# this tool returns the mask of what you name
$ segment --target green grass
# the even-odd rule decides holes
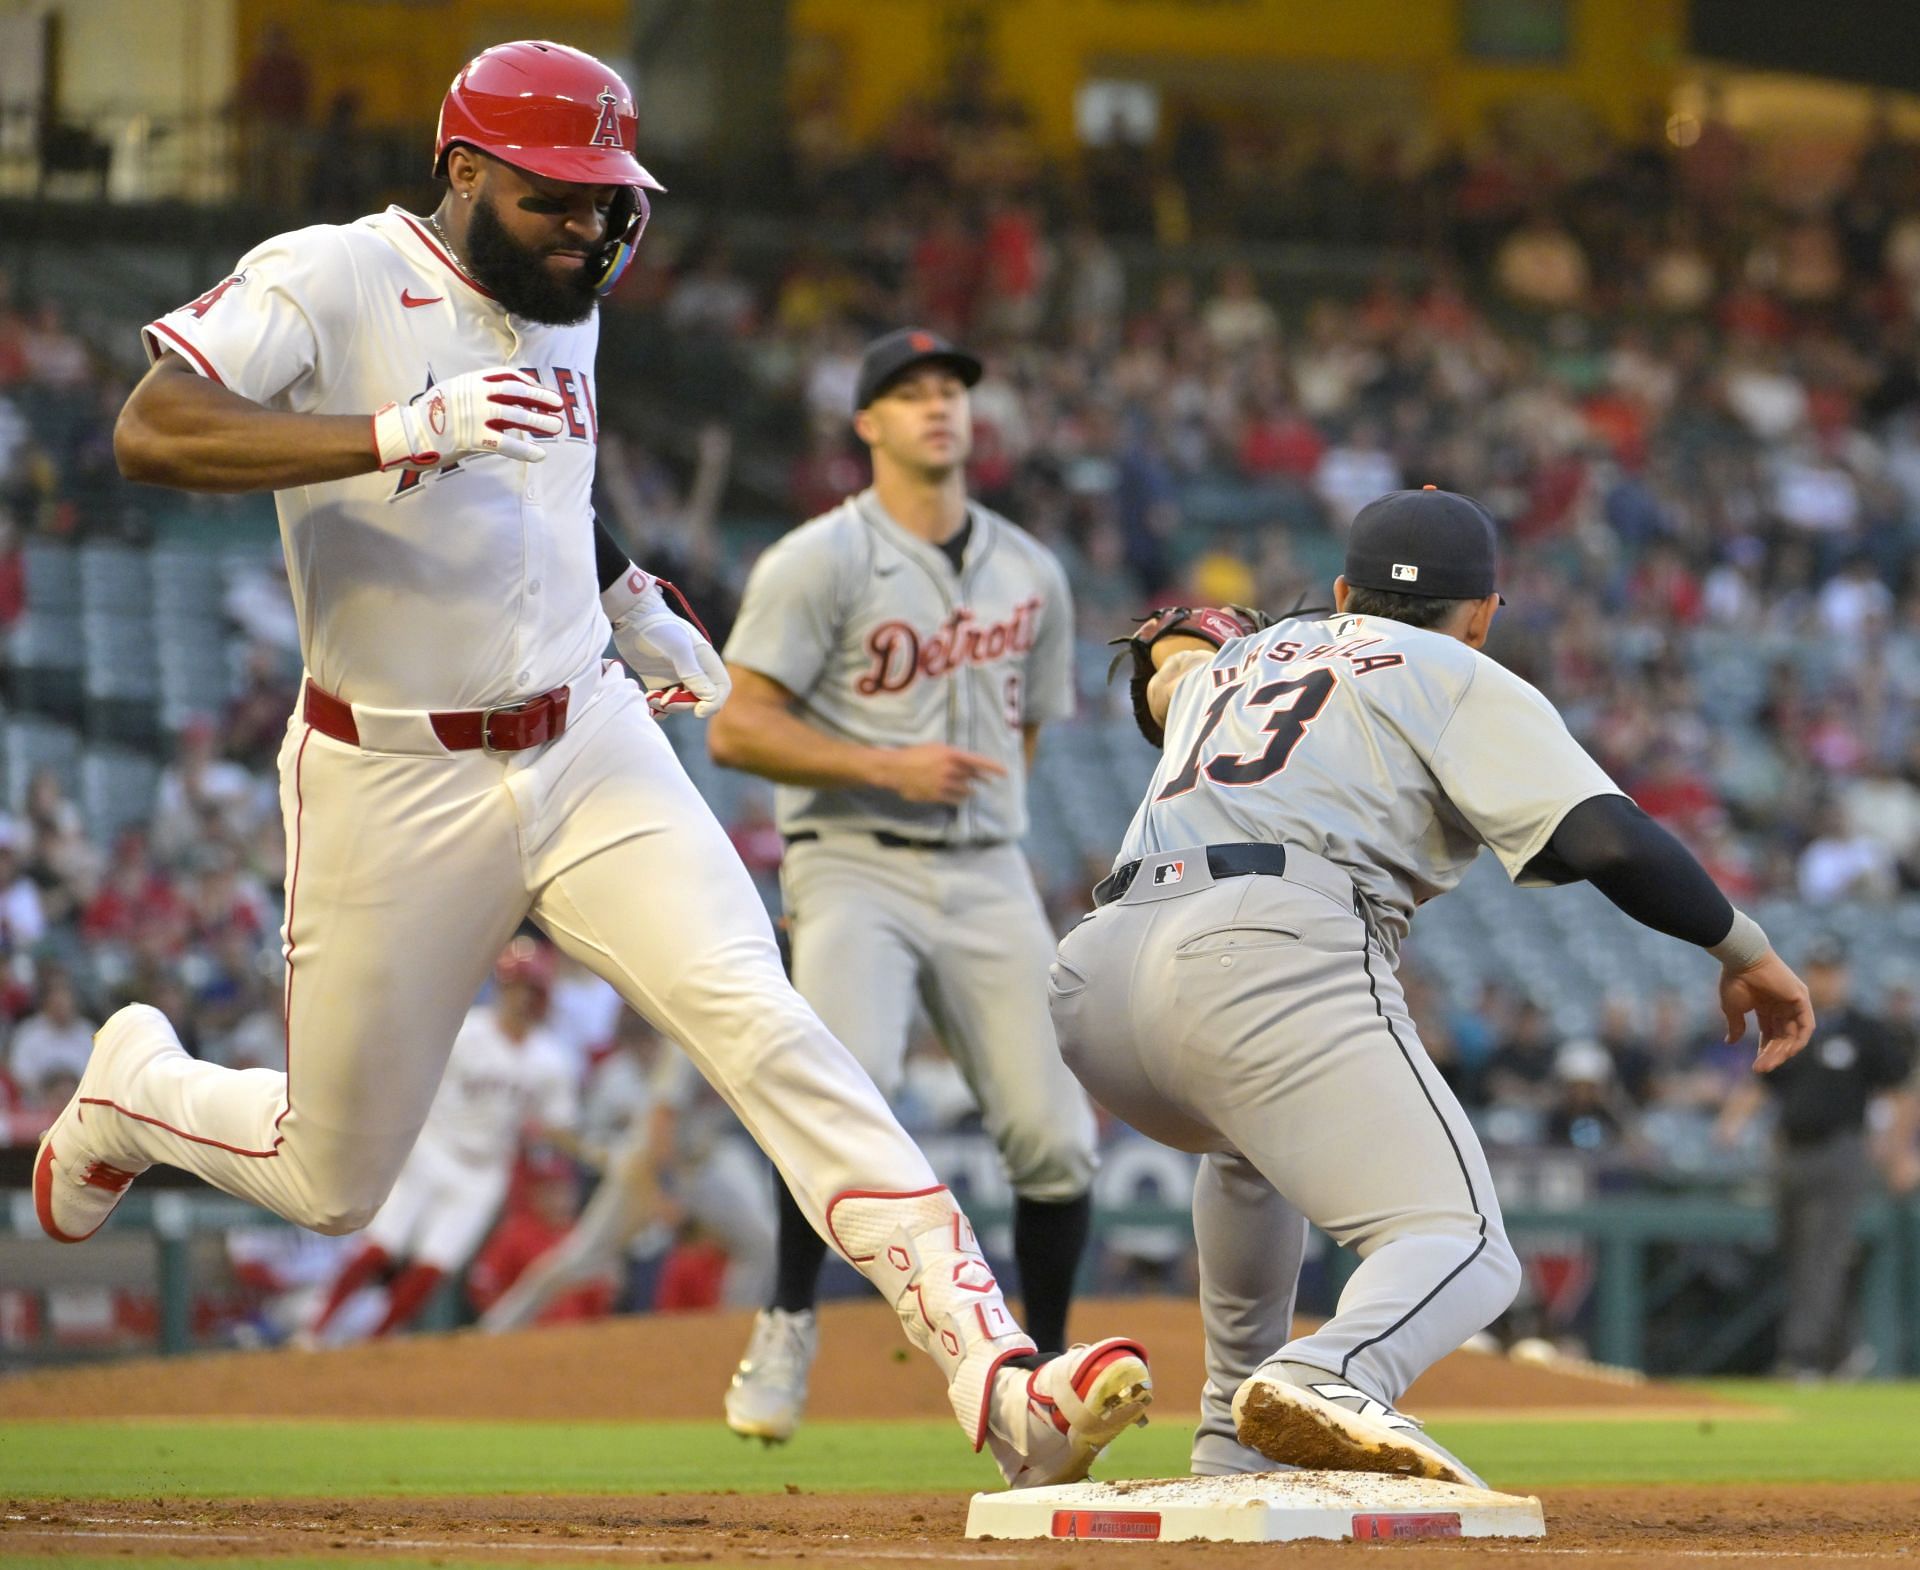
[[[969,1455],[948,1423],[812,1423],[787,1447],[769,1451],[729,1435],[719,1424],[356,1422],[132,1422],[0,1423],[0,1497],[311,1496],[704,1491],[779,1492],[791,1486],[810,1492],[964,1491],[994,1486],[998,1478],[986,1458]],[[1920,1384],[1809,1389],[1755,1381],[1714,1385],[1718,1393],[1777,1412],[1748,1419],[1551,1422],[1494,1418],[1435,1424],[1434,1432],[1499,1486],[1529,1490],[1570,1484],[1807,1481],[1920,1481]],[[1166,1421],[1122,1437],[1099,1472],[1106,1478],[1184,1473],[1189,1435],[1185,1423]]]

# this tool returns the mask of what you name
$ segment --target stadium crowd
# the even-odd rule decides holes
[[[1693,847],[1736,901],[1783,895],[1820,909],[1920,892],[1920,149],[1877,132],[1844,170],[1769,156],[1717,120],[1525,158],[1507,137],[1417,160],[1397,143],[1241,136],[1186,114],[1160,148],[1096,148],[1070,177],[1038,156],[1016,110],[965,94],[904,112],[876,147],[848,147],[812,116],[796,136],[796,189],[828,222],[775,257],[737,255],[723,229],[652,236],[609,325],[609,342],[663,345],[636,378],[616,351],[601,369],[610,426],[623,396],[731,418],[704,428],[690,481],[632,438],[605,444],[601,504],[645,561],[672,563],[722,634],[747,565],[718,523],[732,449],[784,463],[783,513],[797,522],[865,482],[847,420],[860,345],[873,330],[921,320],[980,351],[974,487],[1067,561],[1086,650],[1084,707],[1110,711],[1102,645],[1147,604],[1185,600],[1321,604],[1346,522],[1373,495],[1426,481],[1482,497],[1503,522],[1507,600],[1493,651],[1546,689],[1612,776]],[[277,901],[284,861],[271,761],[295,685],[270,575],[229,600],[244,678],[229,710],[182,729],[146,825],[99,844],[56,774],[40,772],[0,822],[0,1103],[14,1141],[29,1141],[69,1094],[97,1018],[132,996],[161,1005],[193,1051],[232,1064],[281,1061]],[[1621,991],[1592,1035],[1574,1039],[1534,1001],[1497,984],[1462,1002],[1416,975],[1415,1012],[1462,1099],[1518,1139],[1658,1167],[1662,1118],[1708,1125],[1745,1069],[1692,996]],[[0,636],[22,613],[24,538],[142,534],[142,500],[113,470],[109,429],[129,377],[127,323],[110,346],[82,341],[51,303],[19,300],[0,277]],[[584,1081],[612,1039],[609,994],[578,976],[555,1003]],[[1345,282],[1277,282],[1273,238],[1374,248]],[[927,1046],[907,1111],[920,1129],[965,1123],[967,1100]],[[1865,977],[1882,1023],[1912,1046],[1916,977]],[[779,841],[757,805],[732,826],[743,856],[770,889]],[[1078,883],[1048,891],[1063,920],[1083,907]]]

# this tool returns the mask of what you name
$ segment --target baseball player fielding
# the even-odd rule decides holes
[[[1019,843],[1027,828],[1025,780],[1043,724],[1073,712],[1073,621],[1065,572],[1054,556],[1022,529],[966,497],[964,468],[972,447],[968,389],[982,374],[979,360],[932,332],[908,327],[869,344],[857,380],[855,430],[872,452],[874,485],[788,535],[756,563],[726,654],[735,696],[708,731],[715,759],[777,781],[777,819],[788,846],[781,874],[795,985],[886,1094],[897,1092],[917,1000],[974,1091],[1015,1193],[1013,1240],[1029,1329],[1043,1350],[1064,1347],[1072,1286],[1089,1231],[1096,1128],[1086,1096],[1062,1062],[1046,1007],[1046,967],[1054,936]],[[817,1343],[814,1303],[825,1248],[790,1195],[781,1194],[778,1279],[723,1403],[732,1429],[773,1443],[789,1438],[800,1420]]]
[[[1193,1203],[1208,1370],[1191,1469],[1214,1476],[1285,1466],[1373,1471],[1481,1487],[1471,1469],[1395,1408],[1414,1378],[1496,1317],[1512,1301],[1520,1276],[1476,1132],[1424,1051],[1395,972],[1398,950],[1416,908],[1453,887],[1485,846],[1522,885],[1589,880],[1632,918],[1716,955],[1729,1042],[1759,1019],[1758,1070],[1773,1069],[1804,1046],[1814,1021],[1806,989],[1680,843],[1638,809],[1575,742],[1546,698],[1480,651],[1499,607],[1491,517],[1472,499],[1430,488],[1380,497],[1355,518],[1332,608],[1278,621],[1230,608],[1160,615],[1132,637],[1136,713],[1163,755],[1089,917],[1061,942],[1049,986],[1064,1055],[1097,1101],[1149,1136],[1202,1157]],[[1331,1318],[1308,1336],[1291,1335],[1294,1294],[1309,1220],[1362,1258]]]

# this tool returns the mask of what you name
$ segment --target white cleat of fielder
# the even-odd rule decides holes
[[[1256,1371],[1237,1391],[1232,1410],[1240,1442],[1272,1460],[1308,1469],[1352,1470],[1431,1479],[1485,1489],[1486,1483],[1444,1448],[1425,1435],[1419,1423],[1330,1372],[1291,1362]]]
[[[775,1308],[757,1312],[749,1344],[726,1393],[724,1405],[728,1426],[743,1437],[759,1438],[769,1445],[787,1442],[796,1430],[805,1408],[811,1367],[818,1350],[818,1324],[813,1311],[791,1312]]]

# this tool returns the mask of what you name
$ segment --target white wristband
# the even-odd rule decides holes
[[[652,592],[664,607],[664,599],[658,596],[655,579],[642,569],[629,564],[628,572],[600,592],[601,604],[610,621],[617,623]]]
[[[1707,951],[1727,969],[1736,973],[1752,966],[1770,951],[1771,946],[1763,929],[1750,917],[1736,908],[1728,935]]]

